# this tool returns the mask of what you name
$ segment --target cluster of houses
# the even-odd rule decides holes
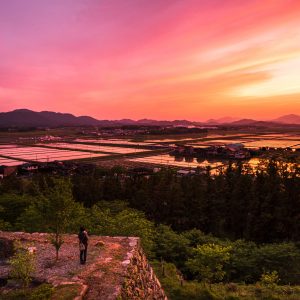
[[[199,133],[203,134],[207,133],[209,127],[188,126],[176,125],[168,125],[156,124],[158,125],[150,124],[127,124],[129,125],[124,125],[116,127],[89,128],[85,128],[80,131],[81,135],[108,137],[125,136],[148,135],[148,134],[153,135],[178,134],[191,133]]]
[[[106,137],[125,136],[131,136],[148,134],[149,133],[149,129],[147,127],[143,128],[123,128],[113,127],[111,128],[105,128],[97,129],[99,128],[93,129],[84,129],[79,133],[82,135],[92,136],[99,137]]]
[[[56,175],[63,175],[67,176],[71,175],[78,174],[84,175],[93,173],[96,168],[96,164],[88,164],[67,162],[55,161],[56,162],[33,164],[35,163],[25,163],[21,165],[17,166],[0,166],[0,179],[12,175],[16,175],[19,177],[30,177],[35,174],[40,173],[40,174],[44,173]],[[148,178],[162,169],[159,167],[134,167],[129,169],[124,173],[120,174],[116,173],[115,175],[119,177],[124,178],[131,176],[143,176]],[[191,170],[180,169],[176,171],[178,176],[190,176],[199,173],[199,170]]]
[[[31,137],[19,137],[18,139],[20,142],[25,141],[25,142],[27,141],[32,142],[30,141],[39,142],[46,142],[53,141],[51,142],[57,141],[61,141],[62,139],[62,137],[49,135],[44,135],[46,136],[35,137],[37,136]]]
[[[67,162],[55,161],[54,162],[42,163],[26,163],[16,166],[3,166],[5,165],[0,166],[0,179],[12,175],[25,176],[30,176],[38,172],[41,173],[48,173],[56,175],[56,174],[61,175],[84,174],[88,174],[93,171],[97,167],[93,164],[88,164]]]
[[[256,154],[254,150],[246,149],[243,144],[239,143],[233,144],[228,144],[224,146],[216,146],[200,147],[196,147],[189,145],[177,145],[171,153],[176,156],[199,157],[212,157],[232,159],[246,159],[251,157]]]

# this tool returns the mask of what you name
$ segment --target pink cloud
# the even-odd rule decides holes
[[[223,116],[223,111],[217,111],[222,105],[231,107],[233,113],[247,117],[252,114],[262,97],[251,98],[249,102],[235,94],[234,90],[265,82],[274,76],[272,69],[274,63],[287,61],[291,57],[300,57],[299,33],[300,2],[296,0],[245,1],[237,0],[218,1],[180,0],[150,1],[146,0],[112,1],[78,0],[74,1],[42,0],[12,0],[0,4],[0,56],[4,58],[0,62],[0,111],[23,107],[40,110],[47,109],[92,115],[101,118],[140,118],[144,117],[171,118],[202,118]],[[267,100],[262,113],[268,118],[271,104],[273,114],[282,112],[277,98],[272,96],[273,105]],[[290,111],[296,112],[299,106],[295,99],[287,96]]]

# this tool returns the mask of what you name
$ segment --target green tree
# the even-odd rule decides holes
[[[189,248],[189,240],[184,236],[173,231],[169,226],[163,225],[159,225],[156,230],[155,244],[155,248],[154,248],[156,255],[158,259],[162,259],[168,262],[173,262],[178,267],[183,267],[186,260],[188,256]]]
[[[23,287],[28,287],[28,286],[31,281],[32,276],[34,271],[35,271],[35,258],[34,254],[29,252],[27,248],[23,246],[20,242],[16,241],[14,244],[15,253],[11,259],[10,258],[9,263],[11,267],[11,274],[10,272],[11,277],[20,280],[22,283]]]
[[[90,232],[100,235],[119,236],[136,236],[141,238],[143,249],[150,255],[153,247],[153,241],[155,233],[154,228],[154,224],[150,221],[146,219],[144,213],[133,209],[124,209],[120,211],[122,207],[122,202],[116,201],[113,207],[112,203],[110,206],[107,202],[100,202],[90,210],[89,220],[90,222]]]
[[[4,230],[7,231],[11,229],[11,224],[7,222],[0,217],[0,230]],[[1,214],[4,210],[4,209],[1,205],[0,208],[0,216]]]
[[[20,220],[20,224],[26,231],[45,231],[50,233],[50,240],[56,251],[56,260],[58,260],[59,251],[63,243],[63,233],[70,231],[74,231],[84,219],[84,210],[82,206],[74,201],[72,193],[72,187],[69,180],[63,179],[52,178],[50,183],[46,183],[44,188],[35,199],[35,200],[25,211]]]
[[[215,244],[206,244],[197,246],[194,250],[194,258],[188,259],[187,264],[188,269],[196,276],[198,280],[210,283],[220,281],[225,277],[224,265],[229,261],[231,248],[230,246],[226,247]]]
[[[84,175],[86,176],[78,175],[74,175],[72,179],[73,187],[73,193],[75,200],[82,203],[86,207],[91,207],[97,203],[103,197],[101,181],[94,176],[92,175]]]
[[[33,200],[33,198],[27,195],[21,195],[13,193],[6,193],[0,196],[0,219],[1,219],[8,224],[8,223],[14,228],[16,224],[16,221],[25,210],[30,204]]]
[[[230,254],[230,260],[225,269],[226,269],[227,280],[232,281],[236,281],[240,282],[243,281],[247,283],[253,283],[257,281],[258,277],[261,273],[260,267],[257,263],[258,252],[258,248],[256,244],[252,242],[248,242],[243,240],[238,240],[229,244],[233,247]]]
[[[299,284],[300,257],[300,249],[293,243],[279,243],[277,244],[269,244],[261,245],[258,249],[256,259],[256,264],[261,268],[260,274],[263,272],[271,272],[276,269],[280,278],[282,284]]]

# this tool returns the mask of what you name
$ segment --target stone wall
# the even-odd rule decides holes
[[[167,300],[167,297],[164,292],[159,281],[156,276],[151,266],[150,266],[138,240],[136,245],[131,252],[127,253],[127,258],[129,258],[122,263],[124,264],[128,264],[128,267],[123,286],[121,292],[120,298],[125,300],[130,299],[135,300],[140,299]]]
[[[84,266],[79,263],[79,257],[78,238],[76,234],[72,235],[68,234],[63,236],[64,242],[59,253],[59,260],[55,262],[55,250],[49,241],[49,234],[41,233],[7,232],[0,231],[0,279],[4,280],[8,278],[10,271],[10,267],[6,260],[13,254],[13,245],[14,241],[18,240],[27,248],[34,248],[35,262],[35,271],[32,277],[37,281],[50,283],[55,287],[68,285],[75,286],[78,291],[78,295],[73,299],[80,300],[92,300],[96,299],[103,300],[135,300],[139,299],[156,300],[168,300],[158,280],[149,264],[140,244],[140,239],[136,237],[116,237],[94,236],[89,236],[88,257],[87,262]]]

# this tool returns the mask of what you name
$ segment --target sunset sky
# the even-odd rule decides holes
[[[143,118],[166,119],[186,119],[198,121],[227,116],[242,118],[271,119],[289,113],[300,114],[300,0],[0,0],[0,111],[7,111],[19,108],[68,112],[78,115],[90,115],[99,119]]]

